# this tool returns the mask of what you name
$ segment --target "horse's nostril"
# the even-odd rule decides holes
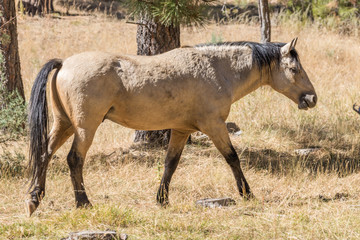
[[[311,94],[306,94],[303,98],[303,100],[307,103],[309,107],[314,107],[316,105],[317,101],[317,96],[314,94],[315,95]]]

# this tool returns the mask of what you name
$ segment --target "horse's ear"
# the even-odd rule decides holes
[[[281,54],[284,56],[289,54],[291,50],[295,49],[295,48],[297,41],[298,38],[296,38],[298,37],[294,38],[291,42],[286,44],[286,45],[281,48]]]
[[[293,48],[294,50],[298,39],[298,37],[297,37],[293,39],[291,43],[291,49],[290,47],[291,51]]]

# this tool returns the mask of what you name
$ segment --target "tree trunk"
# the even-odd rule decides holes
[[[179,47],[180,47],[180,26],[166,26],[154,20],[150,20],[144,17],[140,21],[138,25],[137,32],[137,55],[155,55],[163,53]]]
[[[137,55],[154,55],[166,52],[176,48],[180,47],[180,27],[171,25],[170,26],[166,26],[156,21],[147,17],[143,17],[139,22],[137,30]],[[135,133],[135,137],[134,142],[142,141],[150,143],[153,145],[165,145],[169,143],[170,137],[170,131],[168,128],[167,130],[153,131],[147,131],[137,130]]]
[[[271,26],[270,17],[268,0],[258,0],[258,7],[259,15],[261,26],[261,42],[263,43],[270,42],[271,40]]]
[[[25,100],[23,85],[21,77],[20,64],[20,60],[18,50],[17,27],[17,23],[15,7],[15,0],[0,0],[0,71],[1,77],[0,82],[6,87],[7,91],[12,92],[17,90],[20,96]]]

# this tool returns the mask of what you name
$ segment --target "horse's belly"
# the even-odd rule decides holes
[[[125,107],[120,108],[114,107],[107,113],[105,118],[122,125],[130,128],[141,130],[157,130],[174,128],[179,129],[186,129],[193,128],[193,120],[189,116],[190,114],[186,111],[181,111],[178,107],[164,106],[154,104],[134,105],[129,104]]]

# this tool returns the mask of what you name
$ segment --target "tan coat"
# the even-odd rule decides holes
[[[225,122],[230,110],[231,104],[263,85],[267,84],[291,99],[303,110],[316,106],[317,97],[314,89],[299,61],[296,51],[294,50],[297,39],[287,44],[272,44],[264,45],[252,43],[204,46],[176,49],[158,56],[141,56],[121,55],[99,52],[87,52],[72,56],[64,60],[51,60],[43,67],[36,80],[33,88],[30,106],[30,128],[35,128],[30,137],[31,154],[30,163],[33,168],[33,185],[34,189],[31,193],[31,199],[27,202],[30,215],[38,206],[40,201],[44,195],[46,170],[49,161],[57,149],[73,134],[75,135],[73,144],[67,160],[69,164],[76,202],[78,207],[90,205],[85,190],[82,175],[82,169],[85,157],[98,127],[105,118],[130,128],[148,130],[172,129],[171,137],[165,163],[164,175],[157,196],[157,201],[163,205],[168,203],[168,191],[171,178],[177,166],[184,146],[189,135],[195,131],[201,131],[208,135],[225,158],[233,171],[240,194],[246,198],[253,197],[249,186],[241,170],[239,160],[228,135]],[[51,98],[54,121],[48,142],[41,140],[46,132],[46,111],[39,113],[37,106],[41,107],[45,97],[44,92],[48,75],[53,68],[58,69],[51,82]],[[37,146],[46,146],[47,151],[38,149]],[[37,128],[44,134],[39,136]]]

